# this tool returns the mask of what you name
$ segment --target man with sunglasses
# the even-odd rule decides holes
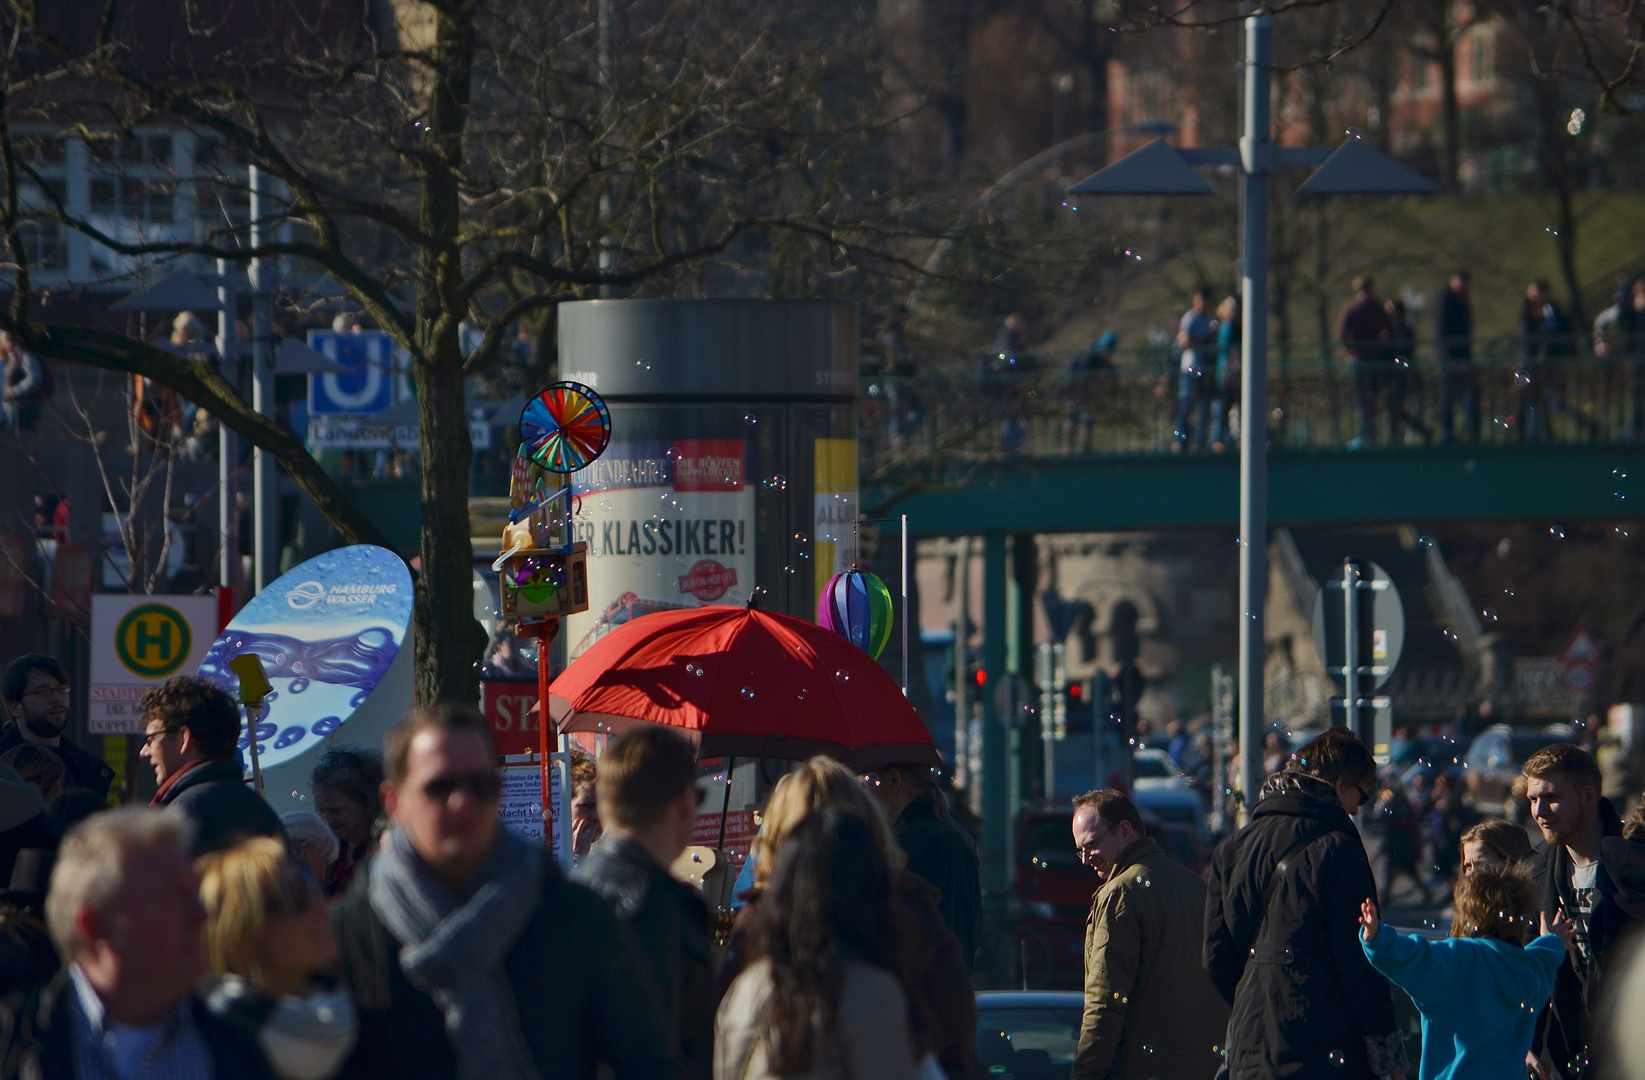
[[[650,726],[631,731],[611,745],[598,762],[597,796],[604,834],[572,878],[600,895],[633,930],[646,957],[664,1013],[672,1023],[688,1078],[708,1080],[712,1072],[712,1045],[715,1005],[707,908],[695,889],[676,880],[668,869],[690,843],[704,789],[698,787],[695,751],[688,741],[666,728]]]
[[[276,811],[246,783],[236,746],[241,728],[240,709],[229,695],[207,680],[192,676],[175,676],[146,692],[138,707],[145,731],[140,756],[151,763],[159,786],[150,805],[170,809],[192,821],[191,856],[222,850],[256,835],[287,839]]]
[[[11,661],[0,680],[0,694],[4,700],[6,722],[0,730],[0,755],[27,741],[56,753],[65,768],[64,788],[85,788],[106,799],[115,771],[100,759],[74,744],[64,733],[69,721],[71,690],[65,671],[53,657],[39,654],[26,654]]]
[[[1374,878],[1352,816],[1365,806],[1377,774],[1371,751],[1346,728],[1336,727],[1313,739],[1264,783],[1248,825],[1217,847],[1210,870],[1203,957],[1210,978],[1232,1009],[1225,1048],[1229,1075],[1237,1077],[1330,1077],[1334,1080],[1404,1080],[1408,1063],[1388,984],[1368,963],[1357,939],[1358,905],[1377,898]]]
[[[354,997],[359,1017],[359,1039],[343,1074],[352,1078],[451,1080],[461,1077],[593,1080],[600,1065],[609,1065],[617,1080],[677,1080],[680,1070],[633,936],[597,896],[563,878],[542,848],[501,828],[496,753],[488,722],[471,706],[440,705],[411,712],[385,740],[383,804],[391,825],[376,856],[363,866],[332,913],[342,955],[341,978]]]

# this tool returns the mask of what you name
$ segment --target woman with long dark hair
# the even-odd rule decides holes
[[[756,960],[734,981],[716,1017],[714,1080],[914,1080],[916,1067],[907,996],[896,974],[897,936],[891,902],[891,873],[870,825],[856,816],[829,808],[805,817],[784,842],[752,927]]]

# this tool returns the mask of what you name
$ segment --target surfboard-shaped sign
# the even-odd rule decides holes
[[[412,617],[413,585],[405,563],[391,551],[368,544],[336,549],[302,563],[263,589],[235,616],[207,652],[197,674],[237,696],[238,678],[228,665],[238,654],[256,653],[272,686],[255,727],[261,768],[266,771],[306,753],[344,725],[378,685],[406,638]],[[242,769],[249,769],[249,736],[243,733],[238,744]]]

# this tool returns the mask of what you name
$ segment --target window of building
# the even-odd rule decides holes
[[[1469,81],[1478,82],[1489,81],[1494,75],[1492,49],[1492,36],[1489,27],[1476,27],[1470,30],[1468,48]]]

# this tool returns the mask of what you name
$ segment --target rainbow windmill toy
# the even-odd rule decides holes
[[[586,544],[573,539],[572,521],[575,505],[569,475],[596,460],[609,444],[611,429],[609,409],[593,390],[576,382],[558,382],[539,391],[523,409],[520,422],[521,443],[511,473],[509,521],[502,536],[502,552],[492,567],[500,574],[502,615],[530,620],[555,618],[587,609]],[[550,483],[549,473],[567,478],[555,486]]]

